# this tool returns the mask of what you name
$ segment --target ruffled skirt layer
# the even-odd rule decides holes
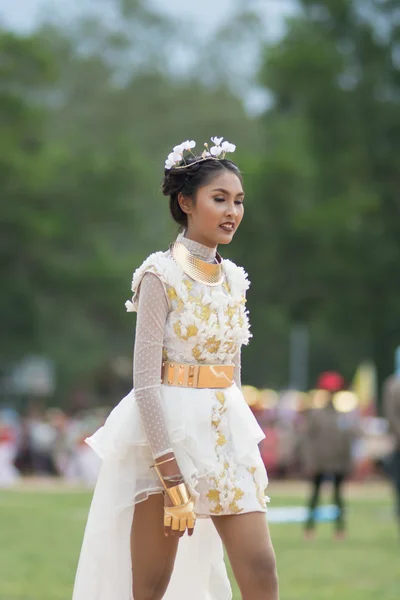
[[[162,386],[162,400],[171,442],[181,470],[196,500],[196,514],[202,517],[260,511],[267,511],[265,491],[268,480],[257,446],[264,436],[238,388],[234,385],[225,390],[193,389]],[[142,425],[133,390],[114,409],[103,427],[86,441],[103,460],[88,519],[75,584],[73,600],[133,600],[130,549],[130,533],[135,504],[144,500],[151,494],[160,493],[162,489],[156,474],[150,467],[153,461]],[[230,600],[231,592],[224,564],[222,545],[210,519],[198,519],[193,537],[184,536],[180,541],[173,576],[164,599],[169,600]]]

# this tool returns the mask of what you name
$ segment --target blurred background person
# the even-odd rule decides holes
[[[383,393],[383,405],[384,413],[388,421],[390,431],[393,436],[395,445],[393,453],[389,456],[386,462],[387,471],[393,482],[394,486],[396,502],[396,512],[398,521],[400,526],[400,345],[395,352],[395,372],[385,382]]]
[[[85,443],[85,439],[91,436],[97,429],[103,425],[108,414],[109,410],[101,408],[83,411],[70,420],[66,433],[65,442],[62,455],[63,461],[62,472],[68,482],[83,485],[86,487],[94,487],[100,469],[101,461],[97,454]]]
[[[16,413],[11,410],[0,411],[0,488],[5,488],[10,487],[18,481],[19,477],[19,473],[14,464],[17,446],[17,428]]]
[[[342,490],[344,481],[351,471],[352,465],[352,445],[355,435],[354,426],[346,420],[346,416],[336,410],[333,402],[334,394],[344,389],[344,379],[338,372],[328,371],[321,374],[316,385],[320,394],[325,392],[323,406],[310,410],[303,434],[303,441],[302,445],[306,472],[312,483],[312,490],[309,502],[309,515],[305,525],[305,538],[310,539],[314,537],[315,529],[315,512],[318,504],[322,483],[327,480],[333,480],[333,501],[338,510],[335,522],[335,537],[341,539],[345,537],[345,509]]]
[[[44,411],[40,409],[33,409],[28,420],[28,445],[30,450],[33,472],[38,475],[47,476],[54,476],[59,475],[55,461],[55,452],[58,435],[57,431],[52,421],[52,411]]]

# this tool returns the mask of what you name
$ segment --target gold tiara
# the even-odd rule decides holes
[[[232,153],[236,150],[236,146],[227,141],[223,141],[223,138],[214,137],[210,139],[214,145],[210,149],[208,143],[203,144],[205,148],[200,157],[196,156],[191,150],[196,146],[196,142],[192,140],[188,140],[174,147],[172,152],[168,156],[165,162],[165,169],[168,170],[172,168],[178,169],[182,169],[205,160],[212,159],[219,160],[224,159],[227,153]],[[189,163],[186,162],[187,159],[194,157],[196,160]],[[189,154],[184,155],[185,152]]]
[[[186,163],[181,165],[173,165],[174,170],[183,169],[190,167],[198,163],[203,162],[206,160],[215,160],[217,161],[224,157],[220,157],[218,158],[209,154],[209,152],[207,156],[204,151],[201,156],[195,160],[191,161],[190,163]]]

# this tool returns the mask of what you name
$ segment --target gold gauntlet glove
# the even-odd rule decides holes
[[[180,484],[171,488],[166,488],[166,492],[174,506],[170,507],[164,506],[164,526],[169,527],[173,530],[183,532],[187,529],[194,529],[196,517],[194,510],[194,501],[189,494],[185,484]]]
[[[170,527],[174,531],[185,532],[186,529],[193,530],[195,524],[196,516],[194,510],[194,501],[189,492],[185,484],[181,482],[176,485],[171,487],[167,487],[158,467],[160,465],[175,460],[174,457],[153,465],[162,484],[173,506],[164,506],[164,527]],[[176,478],[181,479],[181,475],[165,478],[172,481]]]

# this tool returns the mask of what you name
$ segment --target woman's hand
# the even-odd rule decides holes
[[[193,535],[195,524],[194,501],[191,499],[189,504],[181,507],[175,507],[166,492],[164,498],[164,533],[166,537],[171,536],[175,536],[181,538],[187,530],[189,536]]]
[[[173,536],[182,537],[187,529],[189,537],[193,534],[195,522],[194,503],[184,483],[184,480],[178,464],[173,453],[169,453],[157,458],[156,463],[158,475],[163,479],[164,484],[167,489],[164,493],[164,532],[166,536],[172,535]],[[175,488],[180,485],[184,486],[183,492],[184,496],[181,504],[177,504],[172,501],[168,493],[168,489]]]

